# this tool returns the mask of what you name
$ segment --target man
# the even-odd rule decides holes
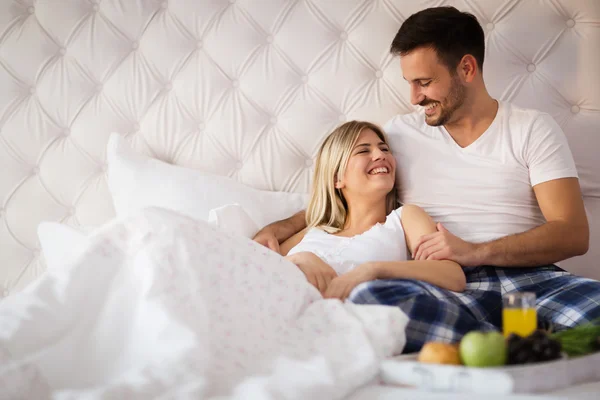
[[[551,324],[556,329],[563,329],[600,317],[600,282],[571,275],[558,268],[554,263],[588,252],[589,230],[574,162],[564,134],[554,120],[547,114],[495,100],[488,93],[482,76],[485,48],[483,30],[474,16],[451,7],[438,7],[417,12],[404,22],[392,43],[391,52],[399,56],[403,75],[410,85],[412,104],[423,106],[423,112],[397,116],[385,125],[398,166],[399,191],[402,202],[422,206],[438,223],[438,232],[422,237],[414,254],[413,259],[454,260],[464,267],[467,278],[467,291],[459,294],[416,281],[402,280],[368,282],[357,287],[349,297],[353,302],[397,305],[412,318],[406,330],[408,341],[405,351],[416,351],[429,340],[456,341],[471,329],[487,330],[501,328],[502,295],[514,291],[534,291],[537,296],[538,317],[543,324]],[[278,244],[304,228],[304,215],[300,213],[290,218],[267,226],[254,239],[278,252]]]

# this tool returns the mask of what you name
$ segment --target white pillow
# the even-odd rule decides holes
[[[208,222],[221,229],[227,232],[243,236],[249,238],[253,238],[260,228],[257,225],[239,204],[230,204],[211,210],[209,214]]]
[[[56,222],[41,222],[38,226],[37,232],[39,241],[46,264],[47,270],[61,269],[73,262],[80,256],[85,248],[88,244],[88,237],[83,233],[69,226]]]
[[[109,139],[107,149],[107,160],[108,166],[107,175],[108,187],[118,216],[122,216],[145,207],[154,206],[173,210],[197,219],[208,221],[210,210],[232,204],[238,204],[247,214],[253,222],[261,228],[270,223],[290,216],[306,207],[308,195],[295,193],[266,191],[256,189],[240,183],[231,178],[205,173],[199,170],[172,165],[135,152],[126,140],[117,133],[112,133]]]

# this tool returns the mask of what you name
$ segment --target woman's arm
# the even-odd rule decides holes
[[[466,288],[466,278],[461,266],[456,262],[448,260],[427,260],[421,261],[409,260],[407,261],[396,261],[368,262],[360,265],[346,273],[333,279],[329,285],[325,295],[326,298],[334,298],[345,299],[358,284],[377,279],[413,279],[429,283],[439,287],[461,293]],[[413,254],[421,236],[431,233],[436,231],[436,225],[428,214],[418,206],[410,205],[405,205],[402,209],[401,219],[408,251]]]
[[[454,262],[445,260],[439,261],[412,261],[372,262],[368,262],[360,265],[346,273],[333,279],[329,284],[324,296],[327,298],[337,298],[343,300],[347,298],[355,287],[361,283],[379,279],[411,279],[418,280],[430,283],[439,287],[457,292],[461,292],[465,289],[466,283],[466,278],[460,266]]]
[[[289,251],[301,241],[304,237],[307,231],[306,227],[299,232],[295,234],[286,240],[280,245],[279,249],[279,253],[284,256],[286,256]]]
[[[402,206],[401,219],[401,223],[404,231],[406,243],[411,255],[414,255],[418,242],[421,236],[436,232],[437,232],[436,224],[432,219],[421,207],[410,204]]]
[[[466,277],[461,267],[453,261],[444,260],[434,261],[418,261],[413,260],[409,261],[376,262],[370,263],[369,267],[373,269],[375,279],[413,279],[423,281],[445,289],[457,292],[462,292],[466,286]]]
[[[324,295],[330,283],[338,275],[333,268],[318,256],[311,252],[304,251],[287,256],[285,258],[295,264],[305,275],[308,281],[320,291],[322,295]]]
[[[412,260],[403,262],[388,262],[380,263],[376,266],[378,279],[384,279],[403,278],[420,280],[431,283],[437,286],[455,291],[463,291],[466,285],[466,277],[460,265],[456,262],[447,260],[431,261],[416,261]],[[432,233],[437,231],[436,224],[428,214],[421,208],[415,205],[407,204],[402,207],[401,221],[403,228],[408,249],[411,255],[415,253],[416,247],[421,236]]]

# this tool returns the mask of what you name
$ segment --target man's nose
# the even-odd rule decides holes
[[[420,89],[412,85],[411,90],[411,102],[413,105],[417,105],[423,101],[425,96],[422,93]]]

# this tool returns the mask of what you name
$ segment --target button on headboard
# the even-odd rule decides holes
[[[592,247],[588,255],[563,264],[573,271],[600,279],[600,230],[600,2],[561,0],[532,1],[298,0],[203,0],[133,1],[103,0],[42,1],[0,1],[0,293],[5,294],[23,287],[44,270],[35,229],[40,221],[60,221],[73,226],[95,226],[115,215],[105,181],[105,147],[110,132],[125,134],[136,149],[171,163],[223,174],[263,190],[308,191],[313,158],[323,136],[339,123],[358,117],[382,124],[394,114],[411,111],[407,86],[402,78],[398,60],[388,55],[389,44],[404,18],[427,6],[449,4],[476,14],[486,32],[487,48],[484,75],[492,96],[549,112],[564,127],[577,163],[592,228]]]

